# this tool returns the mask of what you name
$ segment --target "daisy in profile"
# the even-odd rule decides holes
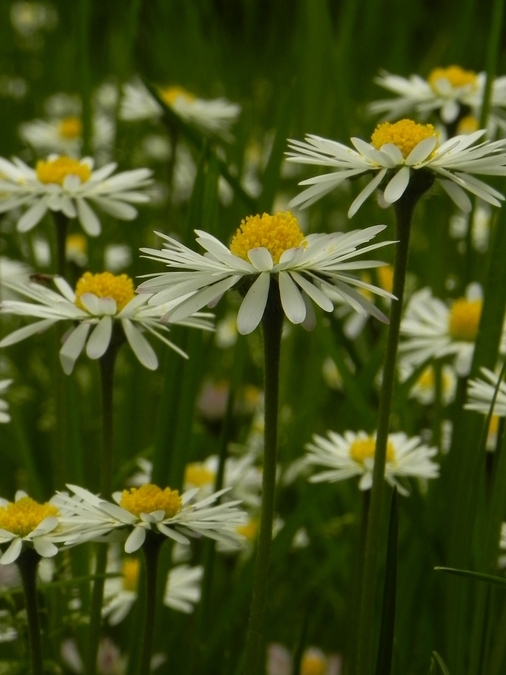
[[[101,231],[100,221],[92,207],[97,207],[112,216],[121,220],[133,220],[137,215],[137,210],[132,204],[149,202],[149,197],[143,189],[151,184],[151,170],[144,168],[113,174],[117,166],[115,162],[93,171],[93,158],[74,159],[65,155],[51,155],[45,160],[39,160],[34,170],[16,157],[11,162],[0,157],[0,214],[21,207],[26,209],[16,224],[19,232],[27,232],[37,225],[48,211],[60,212],[70,219],[77,218],[88,236],[98,236]]]
[[[49,502],[42,504],[35,501],[22,491],[17,491],[14,503],[0,497],[0,548],[2,552],[0,559],[0,564],[5,565],[16,561],[24,549],[29,548],[34,549],[38,555],[44,558],[53,557],[58,551],[58,545],[67,545],[78,542],[79,537],[78,528],[69,529],[62,526],[60,509],[54,504],[54,498]]]
[[[230,137],[229,131],[231,126],[237,119],[241,110],[240,106],[223,98],[208,100],[202,99],[178,86],[162,87],[158,90],[161,99],[184,121],[196,127],[204,133],[209,133],[226,137]],[[127,120],[159,119],[163,114],[163,109],[140,80],[135,80],[124,85],[120,111],[120,119]]]
[[[465,408],[479,412],[485,415],[489,414],[493,401],[495,401],[493,410],[494,416],[502,417],[506,416],[506,384],[502,379],[499,383],[499,376],[486,368],[480,368],[483,378],[469,381],[467,390],[468,398]]]
[[[438,113],[443,123],[451,124],[470,110],[476,111],[481,105],[485,82],[485,73],[477,73],[465,70],[459,66],[454,65],[444,68],[440,67],[434,68],[426,79],[414,74],[407,78],[384,71],[373,81],[380,86],[397,95],[397,97],[373,102],[369,107],[369,111],[374,114],[385,114],[386,118],[391,119],[399,118],[413,113],[424,118],[430,113],[434,112]]]
[[[41,283],[30,282],[26,284],[3,282],[6,287],[29,299],[29,301],[4,300],[1,304],[0,313],[34,317],[37,321],[17,330],[0,340],[0,347],[9,346],[47,329],[58,321],[68,321],[73,324],[60,351],[60,360],[65,373],[70,375],[80,354],[84,350],[90,359],[99,359],[104,355],[112,341],[126,340],[142,365],[154,371],[158,365],[157,355],[143,333],[148,332],[186,358],[186,354],[166,337],[169,332],[168,326],[160,323],[160,317],[172,308],[174,303],[163,306],[148,306],[149,296],[135,295],[132,279],[125,274],[114,275],[109,272],[97,274],[86,272],[77,282],[75,290],[61,277],[52,277],[56,291]],[[209,314],[198,314],[181,321],[182,325],[212,331]]]
[[[467,288],[466,296],[455,300],[448,304],[433,296],[431,289],[425,288],[414,294],[409,302],[400,328],[402,340],[399,347],[401,362],[408,366],[415,367],[427,361],[448,356],[454,356],[454,366],[458,376],[463,377],[469,374],[481,315],[482,303],[482,290],[478,284],[472,284]]]
[[[10,416],[8,412],[9,404],[2,398],[0,398],[0,423],[6,423],[10,421]],[[4,380],[0,380],[0,395],[3,396],[7,391],[12,382],[12,379],[6,379]]]
[[[326,438],[314,434],[312,442],[306,445],[307,450],[306,461],[308,465],[325,467],[324,471],[311,476],[309,482],[335,482],[355,476],[360,476],[359,486],[360,490],[369,490],[372,484],[376,438],[362,431],[358,432],[347,431],[342,435],[329,431]],[[400,494],[405,496],[410,494],[397,479],[402,477],[434,478],[439,476],[439,466],[430,459],[437,454],[437,449],[424,445],[419,437],[410,438],[402,432],[389,434],[388,439],[385,470],[385,480],[392,486],[396,486]]]
[[[393,242],[380,242],[359,248],[386,228],[380,225],[347,233],[315,234],[304,236],[295,217],[289,212],[281,212],[274,215],[265,214],[248,217],[243,221],[228,247],[206,232],[197,230],[197,242],[206,250],[204,255],[195,252],[169,236],[160,234],[165,241],[163,250],[141,249],[149,259],[164,263],[171,271],[153,275],[136,289],[141,293],[153,293],[149,303],[153,305],[177,300],[179,304],[165,315],[170,321],[183,319],[209,303],[216,303],[225,291],[237,286],[245,295],[236,320],[240,334],[249,334],[259,325],[265,310],[271,287],[275,284],[278,288],[283,312],[292,323],[313,327],[315,319],[311,300],[327,312],[333,311],[335,298],[343,299],[361,314],[369,313],[381,320],[386,321],[384,314],[355,288],[368,290],[384,297],[393,297],[390,293],[363,281],[349,272],[381,266],[382,262],[366,260],[358,261],[352,259]]]
[[[409,398],[414,398],[423,405],[430,405],[435,402],[436,388],[435,373],[432,365],[428,365],[423,371],[414,384],[409,393]],[[446,406],[454,400],[456,391],[457,378],[453,367],[448,364],[443,364],[441,374],[441,382],[442,404]],[[413,369],[404,365],[401,369],[400,379],[405,382],[410,376]]]
[[[353,216],[364,202],[377,188],[381,188],[384,200],[391,205],[401,198],[413,179],[423,180],[424,189],[428,189],[432,181],[436,180],[460,209],[469,213],[472,205],[466,190],[495,206],[499,206],[504,196],[473,175],[506,175],[506,140],[491,142],[487,141],[474,145],[486,132],[482,130],[453,137],[440,144],[439,134],[431,124],[419,124],[406,118],[395,123],[385,122],[378,124],[369,142],[356,138],[351,139],[354,149],[340,143],[309,134],[304,142],[293,140],[289,141],[288,161],[304,164],[327,167],[335,171],[304,180],[299,184],[310,186],[290,202],[291,206],[306,207],[315,202],[348,179],[367,173],[372,178],[353,202],[348,212],[349,217]]]
[[[138,550],[143,546],[147,532],[167,538],[181,544],[188,545],[191,538],[205,536],[225,544],[239,546],[242,538],[236,531],[236,527],[244,522],[245,513],[237,508],[238,501],[214,505],[226,490],[220,490],[203,499],[192,501],[198,490],[185,491],[181,496],[178,491],[167,488],[163,489],[153,484],[146,484],[139,487],[133,487],[113,494],[115,503],[109,502],[81,487],[73,485],[67,485],[74,495],[60,493],[54,499],[56,504],[66,511],[68,515],[65,523],[71,528],[74,522],[83,532],[82,537],[88,540],[100,540],[114,532],[121,538],[126,539],[124,550],[129,554]]]

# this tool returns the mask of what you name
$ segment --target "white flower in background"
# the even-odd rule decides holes
[[[506,384],[502,379],[499,384],[499,376],[486,368],[480,368],[481,372],[485,379],[477,378],[479,379],[469,381],[467,390],[468,398],[465,408],[479,412],[485,415],[489,414],[492,403],[495,398],[493,413],[500,418],[506,416]]]
[[[388,204],[394,203],[402,197],[410,182],[421,172],[428,178],[432,175],[461,210],[468,212],[473,207],[465,190],[498,207],[504,195],[472,175],[506,175],[506,140],[491,142],[485,141],[473,147],[474,143],[485,134],[485,130],[453,137],[439,145],[439,134],[431,124],[418,124],[406,118],[393,124],[386,122],[378,124],[369,143],[359,138],[351,138],[355,150],[338,142],[308,134],[305,142],[293,140],[289,141],[288,161],[332,168],[336,171],[307,179],[298,184],[310,186],[292,200],[291,205],[304,208],[315,202],[350,178],[367,173],[373,177],[353,202],[348,212],[349,217],[353,216],[364,202],[376,189],[382,187],[384,201]]]
[[[78,280],[75,292],[62,277],[52,277],[58,293],[39,283],[18,284],[2,281],[6,287],[29,299],[33,302],[6,300],[1,303],[0,313],[32,317],[40,320],[16,330],[0,340],[0,347],[9,346],[47,329],[58,321],[70,321],[76,324],[67,335],[60,351],[60,362],[65,373],[70,374],[78,357],[84,349],[90,359],[99,359],[105,354],[113,338],[117,337],[116,330],[122,330],[124,336],[140,363],[151,371],[158,367],[158,358],[143,333],[150,333],[184,357],[185,353],[165,336],[170,332],[167,324],[160,324],[160,317],[174,305],[150,307],[147,303],[150,297],[135,295],[133,281],[125,274],[116,276],[108,272],[97,274],[86,273]],[[208,320],[211,315],[199,313],[180,323],[187,326],[212,331],[212,326]]]
[[[9,404],[2,398],[0,398],[0,423],[6,423],[10,421],[10,416],[8,412]],[[7,379],[3,380],[0,380],[0,396],[3,396],[7,391],[9,387],[12,382],[12,379]]]
[[[0,255],[0,301],[14,298],[20,296],[17,296],[3,285],[4,280],[5,281],[13,282],[19,284],[23,284],[27,283],[32,272],[31,268],[26,263],[19,261],[10,259]]]
[[[69,527],[73,523],[85,530],[81,540],[98,540],[115,531],[126,538],[125,553],[133,553],[143,545],[148,530],[182,544],[190,544],[188,537],[206,536],[226,545],[240,546],[241,538],[235,528],[244,522],[245,513],[236,508],[237,501],[213,505],[226,490],[221,490],[197,501],[192,501],[198,490],[190,490],[180,496],[178,490],[164,489],[152,484],[145,484],[138,488],[134,487],[113,494],[115,504],[105,500],[78,486],[68,485],[74,495],[58,494],[54,501],[71,515],[67,518]]]
[[[62,527],[60,510],[54,502],[54,498],[48,503],[40,504],[21,491],[17,491],[14,503],[0,497],[0,547],[2,547],[2,554],[0,560],[2,566],[16,561],[24,548],[32,548],[42,557],[53,557],[58,551],[58,545],[69,545],[77,542],[79,536],[75,531]]]
[[[165,605],[177,611],[188,613],[192,613],[196,604],[200,601],[201,593],[200,587],[204,570],[203,566],[191,566],[184,564],[173,567],[169,572],[165,589],[163,601]]]
[[[474,249],[481,253],[486,252],[488,248],[492,215],[492,210],[489,205],[478,200],[478,202],[473,212],[471,239]],[[459,212],[451,217],[449,223],[449,228],[450,236],[455,239],[462,239],[466,237],[469,225],[470,216],[468,214]],[[465,252],[465,244],[462,251]]]
[[[17,77],[10,77],[6,75],[0,75],[0,96],[11,98],[18,100],[22,99],[26,95],[28,87],[26,82],[23,78]]]
[[[163,250],[141,248],[148,258],[167,264],[171,271],[165,273],[146,275],[153,277],[140,285],[137,292],[154,294],[149,303],[154,304],[180,299],[178,305],[166,315],[171,321],[185,317],[210,303],[216,303],[225,292],[235,286],[249,287],[239,310],[237,321],[240,334],[250,334],[259,324],[265,311],[271,283],[278,283],[282,308],[288,319],[295,324],[303,323],[309,329],[316,321],[311,300],[325,311],[330,312],[335,308],[333,298],[345,299],[358,313],[370,313],[385,322],[387,318],[353,286],[387,297],[392,295],[352,275],[350,271],[378,267],[384,263],[376,261],[354,261],[355,257],[391,243],[383,242],[372,244],[361,249],[362,244],[371,240],[387,226],[379,225],[347,233],[311,234],[305,238],[292,214],[287,212],[274,215],[251,216],[243,220],[229,248],[208,233],[196,229],[197,241],[206,251],[205,255],[195,252],[173,238],[160,234],[165,241]]]
[[[131,247],[126,244],[110,244],[105,247],[104,252],[104,268],[114,273],[126,268],[132,263],[132,252]]]
[[[23,0],[19,0],[11,4],[10,9],[10,17],[12,25],[19,34],[24,37],[31,37],[41,30],[45,30],[49,31],[54,29],[58,23],[58,14],[54,6],[47,3],[35,2],[30,2]]]
[[[127,659],[125,655],[121,654],[120,650],[109,637],[101,639],[98,647],[97,662],[97,675],[126,675],[127,669]],[[75,640],[71,639],[65,639],[61,645],[61,660],[70,671],[79,675],[85,673],[85,668]],[[151,666],[153,670],[160,665],[159,655],[155,655],[152,659]],[[165,659],[162,656],[162,663]]]
[[[306,445],[307,450],[306,461],[309,465],[326,467],[324,471],[311,476],[309,482],[334,482],[360,475],[359,488],[363,490],[371,489],[376,445],[375,435],[372,436],[362,431],[357,432],[347,431],[342,435],[329,430],[326,438],[314,434],[312,442]],[[419,437],[410,438],[403,432],[389,434],[387,446],[385,473],[385,479],[391,486],[396,486],[400,494],[405,495],[410,494],[397,479],[401,477],[436,478],[439,474],[439,466],[430,459],[437,454],[437,449],[424,445]]]
[[[409,397],[414,398],[423,405],[431,405],[435,400],[436,389],[434,367],[430,364],[422,372],[410,390]],[[448,364],[443,364],[441,374],[441,382],[442,404],[446,406],[454,400],[456,391],[457,378],[453,367]],[[413,369],[404,365],[401,369],[400,377],[401,381],[407,380],[412,373]]]
[[[137,215],[137,211],[132,204],[149,202],[149,197],[142,189],[151,184],[151,171],[146,168],[123,172],[112,175],[116,168],[115,162],[93,171],[93,159],[89,158],[78,160],[62,155],[50,155],[47,160],[39,160],[34,170],[16,157],[12,162],[0,157],[0,213],[23,207],[27,208],[16,225],[19,232],[27,232],[37,225],[48,211],[61,212],[70,219],[77,218],[88,235],[97,237],[101,231],[100,222],[90,204],[121,220],[133,220]]]
[[[332,654],[326,655],[319,647],[309,646],[303,653],[299,670],[297,675],[340,675],[341,671],[341,657],[337,654]],[[267,649],[267,658],[266,671],[267,675],[292,675],[293,671],[293,660],[290,651],[282,645],[277,643],[271,643]]]
[[[469,374],[481,315],[482,303],[482,290],[478,284],[470,284],[466,291],[466,296],[452,301],[450,305],[433,296],[431,289],[426,288],[416,292],[408,303],[401,325],[401,342],[399,348],[401,363],[411,367],[415,367],[427,361],[448,356],[454,356],[454,366],[458,376],[463,377]],[[503,335],[501,350],[505,348]]]
[[[222,98],[207,100],[198,98],[178,85],[170,87],[162,87],[158,89],[160,97],[172,110],[186,122],[198,128],[203,132],[219,135],[226,138],[230,138],[229,129],[239,116],[241,109],[239,105]],[[163,110],[140,80],[135,80],[124,85],[120,111],[120,118],[126,120],[158,119],[163,115]]]
[[[387,118],[392,119],[399,118],[412,113],[425,117],[432,112],[438,112],[444,124],[449,124],[458,119],[464,105],[464,112],[468,109],[476,110],[481,106],[485,82],[485,73],[476,73],[472,71],[467,71],[458,66],[453,65],[446,68],[439,67],[432,70],[427,79],[421,77],[417,75],[412,75],[408,78],[391,74],[385,71],[375,78],[376,84],[396,94],[398,97],[374,102],[370,104],[369,111],[374,114],[381,114],[385,113]]]

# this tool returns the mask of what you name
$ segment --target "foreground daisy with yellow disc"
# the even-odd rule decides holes
[[[486,141],[472,147],[486,132],[482,129],[467,135],[455,136],[440,144],[439,134],[431,124],[419,124],[407,118],[393,124],[389,122],[380,123],[376,128],[369,142],[356,138],[350,138],[355,150],[336,141],[313,135],[306,136],[306,141],[289,140],[288,161],[305,164],[334,168],[335,172],[316,176],[305,180],[299,184],[310,186],[290,202],[292,206],[306,207],[315,202],[348,179],[363,174],[372,174],[373,178],[359,194],[350,207],[348,215],[352,217],[376,188],[382,188],[385,202],[393,204],[403,196],[414,177],[424,178],[422,192],[428,189],[435,178],[460,209],[467,212],[471,210],[471,202],[465,190],[498,207],[505,196],[471,174],[488,175],[506,175],[506,140],[491,142]]]
[[[16,224],[19,232],[27,232],[37,225],[48,211],[62,213],[67,218],[72,219],[77,218],[88,236],[98,236],[101,231],[100,221],[89,203],[112,216],[121,220],[133,220],[137,215],[137,211],[132,204],[149,202],[149,197],[143,189],[151,184],[151,170],[144,168],[113,174],[118,164],[110,163],[94,171],[94,160],[89,157],[79,160],[63,155],[51,155],[45,160],[39,160],[34,170],[16,157],[12,162],[0,157],[0,213],[23,207],[27,208]]]
[[[292,323],[313,327],[315,319],[311,300],[325,311],[333,311],[335,301],[344,300],[361,314],[370,313],[385,322],[385,315],[361,293],[354,288],[364,289],[385,297],[393,297],[390,293],[365,282],[349,272],[381,266],[382,262],[367,260],[356,261],[352,259],[393,242],[384,241],[359,248],[371,240],[387,226],[379,225],[347,233],[315,234],[304,236],[295,217],[290,212],[280,212],[274,215],[267,214],[251,216],[244,219],[228,247],[209,233],[196,229],[197,241],[207,252],[203,255],[195,252],[171,237],[158,233],[165,241],[163,250],[147,248],[140,249],[150,259],[165,263],[171,271],[152,275],[138,287],[138,293],[153,293],[149,301],[150,306],[168,302],[178,302],[164,317],[172,321],[179,321],[208,304],[217,302],[224,292],[235,287],[245,296],[236,319],[241,334],[251,333],[261,322],[274,282],[279,289],[279,297],[283,312]]]
[[[1,304],[0,313],[34,317],[40,320],[15,331],[0,340],[0,347],[6,347],[45,330],[58,321],[66,320],[74,322],[74,326],[67,335],[60,351],[60,360],[65,373],[70,374],[78,357],[84,349],[90,359],[99,359],[104,355],[113,339],[120,343],[126,339],[141,364],[152,371],[158,367],[158,359],[155,352],[145,337],[144,332],[150,333],[186,358],[186,354],[166,337],[169,331],[168,326],[160,323],[160,317],[172,308],[175,303],[159,306],[148,306],[149,296],[135,295],[133,281],[126,274],[114,275],[109,272],[94,274],[87,272],[77,282],[75,290],[61,277],[56,276],[52,278],[58,292],[40,283],[30,282],[26,284],[3,280],[1,284],[32,301],[5,300]],[[211,331],[210,314],[198,314],[179,323],[187,326]]]
[[[310,482],[334,482],[360,475],[359,488],[363,491],[372,487],[376,442],[375,436],[362,431],[357,432],[347,431],[342,435],[329,430],[326,438],[314,434],[312,442],[306,445],[308,452],[305,459],[308,465],[326,467],[324,471],[311,476]],[[404,432],[390,433],[388,438],[384,478],[389,484],[396,487],[402,495],[410,494],[398,480],[399,477],[435,478],[439,476],[439,465],[431,460],[437,453],[437,449],[424,445],[419,437],[410,438]]]

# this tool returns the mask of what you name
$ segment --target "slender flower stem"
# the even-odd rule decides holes
[[[113,387],[114,369],[117,353],[121,342],[113,336],[109,348],[99,361],[100,369],[102,416],[101,470],[100,489],[102,496],[108,497],[112,487],[113,463]],[[93,586],[90,608],[90,620],[89,641],[86,668],[87,675],[96,675],[97,658],[100,635],[102,606],[107,562],[107,547],[102,544],[97,545],[95,572],[96,577]]]
[[[56,239],[57,274],[65,278],[66,270],[66,243],[69,219],[66,215],[61,212],[57,211],[52,213],[55,227]]]
[[[157,580],[158,562],[159,554],[163,540],[161,536],[148,532],[143,548],[145,568],[145,587],[146,591],[145,600],[145,610],[144,631],[140,663],[139,675],[149,675],[151,671],[150,667],[152,654],[154,633],[157,595]]]
[[[24,549],[16,561],[20,572],[24,592],[28,626],[28,634],[30,650],[31,665],[33,675],[43,675],[44,671],[39,614],[36,583],[36,576],[37,568],[40,558],[38,554],[32,549]]]
[[[412,215],[418,199],[432,185],[433,179],[430,175],[419,174],[423,181],[416,184],[412,181],[404,194],[395,204],[397,246],[395,250],[393,293],[398,300],[392,302],[384,361],[374,462],[373,479],[365,545],[362,590],[360,605],[355,662],[357,675],[371,675],[371,657],[375,654],[376,634],[375,630],[376,614],[375,609],[376,591],[378,587],[378,563],[381,546],[381,533],[386,456],[395,373],[396,359],[402,313],[405,279],[406,275]]]
[[[245,656],[245,675],[261,675],[264,671],[263,626],[268,587],[268,578],[275,496],[277,437],[279,385],[279,367],[283,314],[280,304],[279,289],[276,283],[271,282],[269,296],[262,323],[264,342],[264,386],[265,406],[264,429],[264,455],[261,514],[253,583],[253,589]]]

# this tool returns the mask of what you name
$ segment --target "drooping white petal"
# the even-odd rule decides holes
[[[158,360],[154,350],[146,339],[128,318],[121,321],[128,342],[134,353],[142,365],[151,370],[155,370],[158,366]]]
[[[278,277],[281,303],[286,316],[293,324],[298,324],[304,321],[306,314],[306,306],[304,300],[300,291],[288,272],[280,272]]]
[[[52,542],[47,539],[43,537],[37,537],[33,539],[33,544],[35,549],[40,556],[47,558],[52,557],[58,553],[58,549]]]
[[[144,527],[135,527],[126,540],[124,549],[126,553],[132,553],[138,550],[143,544],[145,540],[146,535],[146,531]]]
[[[46,200],[42,199],[35,202],[23,215],[17,223],[17,228],[19,232],[27,232],[40,222],[40,221],[44,216],[47,210]]]
[[[110,316],[106,315],[99,322],[93,330],[87,343],[86,350],[87,356],[92,359],[98,359],[102,357],[108,349],[111,338],[112,332],[113,321]]]
[[[61,364],[65,374],[70,375],[73,369],[74,365],[82,350],[86,341],[91,324],[86,322],[82,322],[75,328],[66,340],[59,354]]]
[[[468,214],[472,208],[472,202],[464,190],[455,183],[449,180],[442,179],[438,179],[438,181],[458,208]]]
[[[18,558],[21,552],[22,548],[22,542],[19,537],[15,537],[11,542],[9,546],[0,559],[0,564],[5,565],[12,563]]]
[[[403,195],[409,183],[410,175],[410,171],[409,167],[405,166],[398,171],[388,184],[384,192],[384,198],[387,203],[394,203]]]
[[[372,193],[379,185],[383,179],[387,172],[387,169],[382,169],[368,184],[360,193],[353,202],[350,207],[348,213],[348,217],[350,218],[357,212],[360,207]]]
[[[94,237],[99,235],[101,231],[101,227],[100,222],[94,211],[89,206],[85,199],[78,198],[76,199],[78,218],[81,223],[83,228],[88,235]]]
[[[55,323],[55,319],[44,319],[19,329],[8,335],[0,341],[0,348],[14,344],[27,338],[35,334],[43,332],[45,330]]]
[[[262,272],[252,285],[248,291],[240,307],[237,318],[237,325],[239,333],[243,335],[249,334],[259,325],[264,313],[268,297],[270,282],[270,274],[267,272]]]

